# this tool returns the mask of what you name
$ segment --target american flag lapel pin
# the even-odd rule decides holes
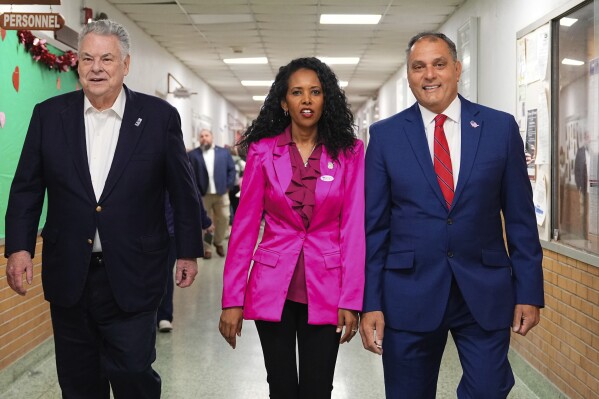
[[[135,121],[135,126],[138,127],[141,123],[142,122],[142,118],[138,118],[136,122]]]
[[[474,128],[480,127],[479,126],[476,122],[472,120],[471,122],[470,120],[470,125]]]

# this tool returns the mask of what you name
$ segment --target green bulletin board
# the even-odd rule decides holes
[[[54,70],[50,70],[45,64],[34,61],[32,57],[19,42],[16,31],[3,31],[0,40],[0,240],[5,238],[5,215],[10,187],[19,158],[34,106],[45,99],[77,89],[78,82],[76,73],[72,71],[60,73]],[[13,75],[16,67],[19,67],[18,80],[18,92],[15,87]],[[48,50],[52,53],[60,55],[61,51],[47,44]],[[44,225],[46,210],[45,205],[40,222],[40,227]]]

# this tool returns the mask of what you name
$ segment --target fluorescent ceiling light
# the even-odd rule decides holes
[[[574,18],[564,17],[560,19],[560,25],[568,27],[572,26],[572,25],[578,21],[578,19]]]
[[[266,95],[261,96],[255,95],[257,96],[252,96],[252,98],[254,101],[258,101],[261,102],[265,101],[266,97]]]
[[[195,24],[214,24],[237,23],[241,23],[254,22],[254,18],[249,14],[191,14],[190,16],[192,20]]]
[[[354,65],[359,63],[360,59],[359,57],[318,57],[322,62],[328,65]]]
[[[256,57],[254,58],[235,58],[223,59],[223,62],[227,64],[267,64],[268,62],[267,58],[265,57]]]
[[[339,82],[339,86],[343,88],[343,87],[347,87],[348,85],[348,81],[339,81],[338,84]]]
[[[583,61],[566,58],[564,58],[561,63],[564,65],[580,66],[585,64],[584,63]]]
[[[378,24],[382,16],[383,15],[377,14],[321,14],[320,19],[320,24],[369,24],[371,25]]]
[[[263,80],[265,81],[257,80],[242,80],[241,83],[243,86],[262,87],[270,87],[274,81],[270,80]]]

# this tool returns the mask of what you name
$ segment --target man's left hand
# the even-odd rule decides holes
[[[180,288],[184,288],[190,286],[193,282],[198,271],[197,259],[181,258],[183,259],[177,259],[176,266],[175,282]]]
[[[535,326],[539,323],[540,319],[540,310],[538,306],[531,305],[517,304],[514,311],[514,316],[512,326],[514,332],[524,336]]]

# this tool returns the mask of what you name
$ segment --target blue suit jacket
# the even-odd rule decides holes
[[[233,159],[230,153],[227,149],[221,147],[215,146],[214,173],[215,187],[218,195],[224,195],[229,189],[233,187],[235,180],[235,167]],[[206,195],[208,187],[209,181],[206,165],[203,156],[202,149],[199,147],[189,152],[189,158],[196,177],[198,188],[202,196]]]
[[[418,104],[402,112],[372,125],[370,129],[371,137],[367,152],[365,169],[367,256],[364,311],[383,310],[387,326],[397,329],[426,332],[439,327],[446,308],[453,274],[468,306],[478,323],[486,330],[505,328],[511,325],[515,303],[543,306],[542,253],[538,237],[530,184],[526,168],[523,144],[516,122],[511,115],[472,103],[461,97],[461,165],[452,208],[447,210],[435,173]],[[505,246],[501,214],[504,214],[508,253]]]
[[[86,281],[95,230],[99,230],[107,273],[116,301],[123,310],[132,312],[155,310],[165,290],[167,256],[169,240],[165,219],[165,191],[168,190],[173,207],[178,256],[182,258],[202,257],[200,206],[183,142],[177,109],[160,99],[131,91],[124,87],[127,98],[118,141],[104,190],[97,202],[92,185],[87,158],[84,117],[84,93],[77,91],[58,96],[36,105],[12,185],[6,216],[6,256],[22,249],[34,254],[38,225],[45,192],[48,199],[47,219],[43,229],[42,276],[45,298],[54,304],[64,307],[73,305],[80,299]]]

